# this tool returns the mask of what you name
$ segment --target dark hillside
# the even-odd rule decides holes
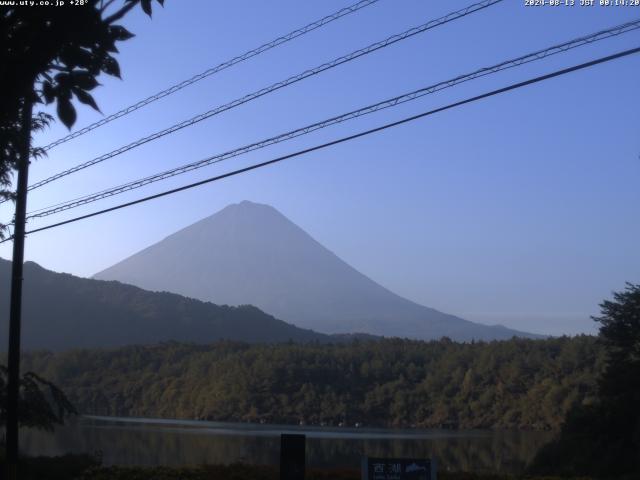
[[[26,262],[25,269],[23,312],[22,343],[24,349],[45,349],[58,350],[83,347],[92,348],[155,343],[172,340],[184,342],[208,343],[221,339],[239,340],[248,342],[327,341],[329,337],[312,331],[299,328],[276,319],[253,306],[228,307],[216,305],[165,292],[151,292],[114,281],[100,281],[49,271],[32,262]],[[0,345],[6,345],[10,273],[11,262],[0,259]]]

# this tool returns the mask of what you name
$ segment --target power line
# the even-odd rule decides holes
[[[98,211],[35,229],[31,230],[26,234],[35,233],[75,222],[145,202],[234,176],[277,163],[315,151],[362,137],[423,118],[447,110],[520,88],[574,72],[640,52],[640,47],[631,49],[560,70],[517,83],[441,107],[358,133],[266,161],[176,188],[128,202]],[[9,238],[0,242],[4,243],[12,238]]]
[[[361,0],[355,3],[285,35],[279,37],[258,47],[208,69],[190,78],[146,98],[83,128],[59,139],[45,146],[43,150],[49,150],[59,145],[67,142],[139,109],[156,101],[237,64],[256,56],[312,31],[322,27],[338,19],[378,2],[380,0]]]
[[[485,0],[467,7],[390,37],[311,69],[305,71],[252,93],[198,115],[167,128],[149,135],[117,149],[54,175],[29,186],[29,190],[35,189],[76,172],[97,164],[126,152],[132,149],[200,122],[204,120],[305,79],[354,60],[358,58],[447,23],[477,12],[505,0]]]
[[[638,29],[640,25],[640,19],[630,22],[575,39],[487,67],[398,96],[334,117],[241,147],[194,162],[92,194],[87,195],[36,210],[28,214],[27,218],[40,218],[110,197],[213,164],[310,133],[320,129],[388,108],[396,106],[465,82],[535,61],[576,48]]]

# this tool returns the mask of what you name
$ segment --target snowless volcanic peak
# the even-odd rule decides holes
[[[436,339],[446,336],[456,340],[511,338],[515,336],[533,336],[502,327],[478,324],[420,305],[394,294],[350,266],[271,206],[245,201],[225,207],[218,212],[181,230],[95,275],[97,279],[116,280],[150,290],[167,291],[218,304],[240,305],[251,304],[278,318],[295,325],[325,333],[363,333],[424,339]]]

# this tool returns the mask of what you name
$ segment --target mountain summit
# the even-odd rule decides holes
[[[447,336],[455,340],[498,339],[530,335],[500,326],[489,326],[467,321],[412,302],[391,292],[351,267],[271,206],[244,201],[226,207],[217,213],[181,230],[95,275],[97,279],[122,281],[148,290],[167,291],[213,303],[235,305],[251,304],[287,322],[324,333],[362,333],[423,339],[435,339]]]

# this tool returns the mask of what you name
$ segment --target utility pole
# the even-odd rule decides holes
[[[10,307],[8,362],[7,410],[6,429],[6,445],[7,479],[12,480],[17,480],[18,460],[18,410],[20,383],[21,317],[25,231],[28,181],[28,171],[30,160],[31,123],[33,103],[28,92],[24,98],[22,109],[21,127],[20,131],[22,144],[19,161],[17,168],[17,181],[16,204],[14,223],[12,269]]]

